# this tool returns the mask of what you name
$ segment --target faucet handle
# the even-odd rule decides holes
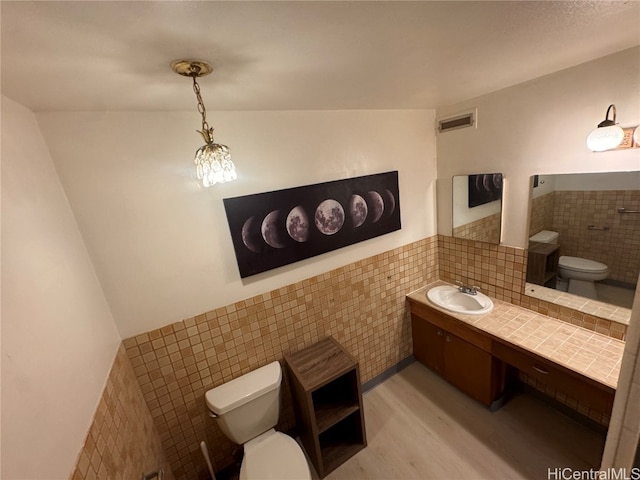
[[[474,286],[471,287],[471,292],[474,294],[481,290],[480,288],[474,285]]]
[[[465,286],[465,284],[461,281],[457,280],[456,279],[455,284],[459,285],[459,286],[464,288]]]

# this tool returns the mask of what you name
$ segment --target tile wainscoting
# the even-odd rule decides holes
[[[457,238],[461,238],[483,242],[496,243],[500,243],[500,231],[501,213],[497,213],[458,227],[453,228],[453,236]]]
[[[165,480],[173,480],[173,475],[165,456],[158,433],[125,350],[122,344],[117,353],[88,433],[74,469],[70,476],[70,480],[115,479],[139,479],[142,475],[163,468],[165,472]]]
[[[235,447],[222,433],[208,414],[203,398],[207,390],[330,335],[337,339],[360,362],[361,380],[365,382],[375,377],[411,354],[410,319],[404,295],[438,279],[452,283],[459,279],[477,285],[488,295],[622,340],[626,334],[626,327],[522,294],[526,275],[526,250],[437,235],[345,266],[318,276],[123,340],[126,356],[119,352],[116,363],[130,363],[154,425],[145,429],[156,429],[172,472],[178,480],[207,478],[207,469],[198,444],[206,439],[216,471],[233,463]],[[72,479],[93,478],[100,469],[116,468],[107,454],[94,453],[101,429],[123,428],[124,421],[109,421],[107,427],[96,427],[96,421],[102,426],[105,407],[100,406]],[[286,383],[283,387],[281,420],[277,428],[286,431],[296,427],[289,390]],[[103,433],[102,452],[107,441],[112,448],[127,449],[126,438],[124,446],[113,446],[126,432]],[[144,454],[149,458],[159,458],[155,451]],[[105,397],[114,397],[106,388]]]
[[[124,343],[176,479],[206,478],[206,467],[198,443],[206,439],[216,471],[234,462],[234,446],[222,433],[208,415],[204,399],[207,390],[274,360],[282,360],[284,356],[330,335],[340,342],[360,363],[361,379],[364,383],[411,355],[410,320],[405,298],[406,293],[438,278],[437,238],[432,237],[345,266],[315,277],[127,339]],[[283,389],[281,421],[277,428],[286,431],[296,425],[287,385]]]

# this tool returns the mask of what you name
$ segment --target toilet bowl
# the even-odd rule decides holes
[[[558,263],[558,272],[560,279],[567,282],[567,291],[570,293],[593,299],[598,299],[596,288],[594,282],[606,279],[609,272],[608,266],[602,263],[580,257],[566,256],[560,256]],[[528,238],[531,241],[544,243],[557,244],[559,235],[558,232],[543,230]]]
[[[278,480],[311,480],[311,472],[304,453],[298,443],[287,435],[274,429],[279,417],[280,391],[282,373],[280,364],[276,361],[239,377],[206,392],[205,397],[208,408],[223,433],[234,442],[244,446],[244,454],[240,472],[240,479],[245,480],[269,479]]]
[[[264,479],[288,480],[311,479],[310,472],[305,456],[298,443],[291,437],[274,429],[270,430],[244,444],[244,455],[239,477],[240,480]]]
[[[559,257],[558,270],[560,277],[568,280],[568,292],[585,297],[593,299],[598,299],[597,293],[594,282],[606,279],[609,272],[607,265],[591,260],[578,257],[566,256]]]

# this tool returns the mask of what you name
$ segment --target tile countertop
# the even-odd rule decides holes
[[[611,337],[492,298],[495,307],[491,312],[481,315],[468,315],[455,313],[441,308],[431,303],[426,296],[426,292],[432,287],[448,284],[439,280],[408,294],[407,298],[435,309],[500,339],[504,340],[615,389],[617,385],[625,343]]]

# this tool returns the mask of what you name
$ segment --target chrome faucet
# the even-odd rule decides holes
[[[476,286],[468,286],[464,284],[464,283],[460,281],[458,281],[454,282],[458,285],[458,290],[463,293],[471,295],[476,295],[480,288]]]

